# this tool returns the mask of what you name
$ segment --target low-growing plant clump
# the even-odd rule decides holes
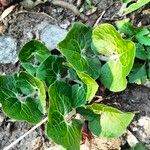
[[[124,34],[124,36],[126,39],[130,39],[133,41],[134,41],[136,48],[136,52],[134,65],[130,73],[129,78],[129,82],[132,83],[140,84],[144,84],[148,82],[149,82],[150,78],[150,29],[146,27],[134,27],[129,21],[129,19],[125,19],[121,21],[118,21],[116,24],[120,32]]]
[[[111,25],[106,23],[99,25],[93,29],[81,23],[75,23],[68,33],[65,39],[58,44],[58,50],[49,50],[40,42],[36,40],[33,40],[24,45],[19,54],[19,59],[24,71],[19,72],[9,76],[7,75],[0,76],[0,101],[3,111],[7,116],[16,120],[23,121],[33,124],[39,123],[47,113],[46,106],[46,100],[49,100],[48,117],[48,121],[46,125],[46,134],[49,139],[69,150],[79,150],[82,137],[82,130],[84,122],[88,122],[88,128],[93,135],[98,137],[115,138],[122,135],[133,118],[135,114],[124,112],[106,105],[92,101],[99,87],[102,84],[111,91],[116,92],[123,91],[127,86],[127,79],[129,75],[129,82],[138,82],[146,78],[140,74],[136,74],[142,69],[143,65],[139,67],[135,67],[134,61],[135,57],[144,61],[144,67],[150,64],[149,59],[147,55],[148,51],[147,47],[142,45],[147,41],[143,40],[143,39],[148,31],[144,28],[141,32],[128,23],[124,24],[122,22],[118,22],[117,26],[120,31],[127,35],[124,40],[120,33]],[[131,36],[139,41],[139,43],[134,44],[131,40]],[[135,71],[137,68],[139,71]],[[136,48],[138,49],[136,53]]]

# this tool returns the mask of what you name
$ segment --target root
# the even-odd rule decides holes
[[[77,7],[72,4],[71,4],[67,2],[65,2],[61,0],[53,0],[52,3],[54,5],[58,6],[71,10],[75,15],[80,17],[83,21],[87,21],[88,18],[83,14],[81,13],[80,12]]]

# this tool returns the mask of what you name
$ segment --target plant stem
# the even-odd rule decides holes
[[[41,122],[36,125],[23,135],[9,145],[2,150],[8,150],[14,146],[24,138],[32,132],[37,128],[47,121],[48,119],[48,117],[46,117],[46,118],[41,121]]]

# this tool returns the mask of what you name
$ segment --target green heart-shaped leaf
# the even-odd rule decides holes
[[[45,94],[45,90],[43,85],[42,82],[30,75],[24,72],[19,73],[21,74],[17,74],[14,76],[0,76],[0,103],[2,104],[2,108],[5,114],[11,118],[18,120],[30,122],[28,123],[38,123],[42,118],[45,112],[45,108],[46,104],[45,99],[46,98]]]
[[[37,72],[36,71],[37,68],[41,63],[42,62],[47,58],[50,56],[50,52],[45,45],[40,42],[36,40],[31,40],[31,41],[24,45],[19,54],[19,59],[21,63],[21,65],[25,68],[27,72],[33,75]]]
[[[126,77],[129,73],[133,65],[134,60],[135,56],[135,46],[133,42],[132,41],[124,40],[112,25],[108,24],[102,24],[98,26],[93,30],[93,34],[92,36],[94,49],[96,49],[100,54],[105,56],[106,57],[108,61],[101,69],[100,79],[104,85],[112,91],[116,92],[124,90],[126,88],[127,80],[126,82]],[[118,81],[117,79],[118,77]]]
[[[91,44],[91,35],[92,31],[91,28],[88,27],[81,23],[75,23],[71,29],[68,33],[65,39],[61,42],[58,45],[59,48],[61,53],[65,56],[67,60],[70,64],[76,71],[83,72],[95,79],[99,77],[100,72],[100,68],[101,64],[97,57],[95,57],[93,52],[90,50]],[[91,58],[94,57],[93,59]]]
[[[37,78],[38,78],[46,83],[47,87],[48,87],[58,79],[61,78],[65,77],[67,73],[67,68],[62,64],[65,62],[63,58],[62,57],[54,56],[50,56],[44,61],[43,61],[37,69],[36,74]]]
[[[99,137],[114,138],[121,136],[125,131],[127,127],[133,118],[134,116],[134,114],[130,113],[125,113],[118,110],[114,108],[101,104],[92,104],[94,105],[87,106],[86,109],[82,107],[77,109],[77,112],[81,114],[85,119],[89,121],[89,127],[90,131],[92,131],[95,135]],[[90,117],[89,115],[90,113]]]
[[[49,89],[50,105],[48,117],[48,122],[46,126],[47,130],[47,134],[49,138],[51,138],[54,142],[63,146],[64,148],[72,150],[76,149],[78,150],[80,149],[81,131],[82,124],[79,120],[73,119],[72,120],[73,114],[74,116],[76,112],[75,109],[79,106],[84,105],[86,101],[86,94],[84,89],[85,88],[76,84],[72,86],[64,82],[60,81],[56,81],[51,85]]]

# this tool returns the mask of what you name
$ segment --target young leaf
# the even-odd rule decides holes
[[[77,112],[81,114],[85,119],[89,121],[89,127],[90,131],[92,131],[95,135],[99,137],[114,138],[121,136],[125,131],[127,127],[133,118],[135,116],[131,113],[125,113],[118,110],[114,108],[101,104],[92,104],[94,105],[87,106],[86,109],[82,107],[77,109]],[[90,118],[89,116],[90,113]]]
[[[41,63],[37,69],[36,74],[37,78],[38,78],[46,83],[47,87],[48,87],[57,80],[57,79],[62,78],[66,75],[67,69],[63,64],[63,62],[65,62],[63,58],[62,57],[54,56],[49,56],[46,60]]]
[[[129,21],[128,17],[127,19],[124,19],[116,22],[116,25],[117,27],[120,32],[125,34],[131,37],[131,36],[135,35],[136,30],[137,29],[133,27]]]
[[[130,74],[129,75],[129,81],[130,83],[143,84],[146,82],[147,78],[147,73],[146,69],[145,64],[134,64],[133,68]]]
[[[92,41],[93,39],[93,44],[96,50],[101,54],[107,57],[108,57],[108,61],[101,69],[100,79],[104,85],[112,91],[117,92],[117,91],[121,91],[126,88],[126,82],[127,84],[126,77],[129,73],[133,65],[135,54],[135,46],[133,42],[132,41],[124,40],[121,36],[112,25],[108,24],[102,24],[98,26],[93,30]],[[119,78],[117,81],[116,73]],[[107,74],[111,75],[110,78]],[[119,82],[120,84],[117,83]],[[117,85],[119,86],[114,86]],[[116,67],[116,71],[115,69]]]
[[[16,120],[26,121],[30,123],[36,124],[36,123],[40,122],[45,112],[45,104],[46,106],[45,98],[46,98],[45,94],[45,90],[43,85],[42,82],[30,75],[24,72],[19,73],[21,74],[17,74],[14,76],[0,76],[0,103],[2,104],[2,108],[5,114],[11,118],[15,119]]]
[[[136,43],[136,58],[143,60],[146,60],[147,58],[147,54],[143,45],[139,43]]]
[[[84,105],[86,101],[86,94],[84,89],[82,86],[76,85],[71,86],[68,84],[64,82],[60,81],[56,81],[51,85],[49,89],[50,105],[48,117],[47,129],[47,133],[48,137],[52,139],[55,143],[62,145],[64,148],[72,150],[76,149],[78,150],[80,149],[81,131],[82,124],[79,120],[73,119],[72,118],[75,113],[76,113],[75,108],[79,106]]]
[[[27,72],[33,75],[35,74],[36,70],[40,63],[44,61],[44,60],[50,56],[50,52],[46,47],[45,45],[40,42],[36,40],[31,40],[31,41],[24,45],[19,54],[19,59],[21,63],[21,65],[25,68]]]
[[[123,10],[124,14],[125,15],[126,15],[136,10],[149,3],[150,1],[150,0],[136,0],[138,1],[130,5]],[[129,0],[129,2],[130,2],[130,1]]]
[[[150,31],[146,28],[139,28],[138,32],[136,33],[135,37],[139,42],[140,43],[146,46],[150,46]]]
[[[61,42],[58,45],[59,48],[61,53],[65,56],[67,60],[74,69],[75,70],[81,72],[83,72],[87,74],[91,77],[95,79],[99,77],[100,72],[100,68],[101,64],[98,58],[90,59],[94,54],[93,55],[91,50],[90,51],[91,43],[91,35],[92,31],[91,28],[88,27],[81,23],[75,23],[71,29],[68,33],[65,39]],[[96,67],[91,67],[91,66],[95,66]],[[90,55],[90,58],[88,56]],[[89,58],[90,60],[89,62]]]

